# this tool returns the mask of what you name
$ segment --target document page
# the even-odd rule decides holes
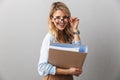
[[[54,43],[50,45],[49,48],[61,50],[73,51],[78,52],[83,52],[88,53],[88,47],[86,46],[81,45],[69,44],[65,44],[61,43],[63,44],[59,43]]]

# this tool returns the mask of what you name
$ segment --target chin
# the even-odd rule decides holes
[[[62,31],[63,30],[66,28],[57,28]]]

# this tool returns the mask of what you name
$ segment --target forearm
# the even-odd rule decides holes
[[[56,74],[65,75],[73,75],[78,76],[82,73],[82,69],[76,68],[72,68],[66,69],[56,68]]]
[[[76,42],[80,40],[80,36],[77,34],[75,34],[74,37],[74,39]]]
[[[80,34],[79,30],[74,30],[73,32],[74,36],[73,34],[74,38],[74,39],[76,42],[80,40],[80,38],[79,34]]]
[[[56,68],[56,74],[65,75],[70,75],[69,69]]]

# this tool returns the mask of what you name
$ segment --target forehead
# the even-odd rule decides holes
[[[53,14],[53,16],[65,16],[65,12],[61,10],[56,10]]]

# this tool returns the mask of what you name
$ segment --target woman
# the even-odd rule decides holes
[[[40,58],[38,66],[38,71],[40,75],[44,76],[43,79],[44,80],[73,80],[73,75],[78,76],[82,73],[82,69],[77,68],[73,68],[65,69],[59,68],[49,63],[48,62],[48,55],[49,45],[53,43],[66,43],[80,45],[80,39],[78,27],[79,19],[77,17],[73,18],[72,19],[71,14],[67,6],[62,2],[54,2],[51,6],[51,7],[48,20],[49,26],[49,31],[46,35],[43,41],[40,52]]]

